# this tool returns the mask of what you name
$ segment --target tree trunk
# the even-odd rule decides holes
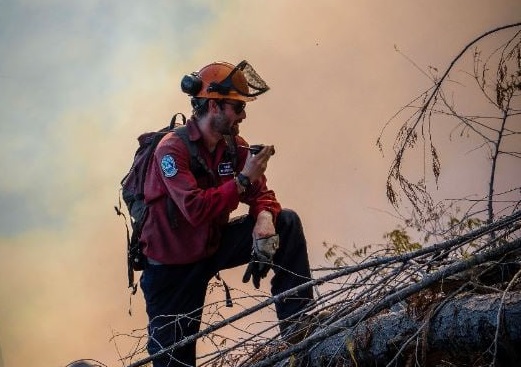
[[[502,301],[503,293],[465,295],[448,300],[434,316],[428,309],[421,317],[417,315],[417,309],[408,308],[380,314],[325,340],[307,352],[305,358],[308,366],[384,366],[393,361],[392,366],[415,366],[414,362],[418,362],[420,366],[446,366],[483,365],[491,362],[495,353],[495,366],[516,366],[521,360],[521,291],[506,293]],[[501,323],[498,330],[498,318]]]

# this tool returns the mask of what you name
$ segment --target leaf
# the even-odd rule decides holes
[[[436,148],[431,144],[432,164],[432,168],[433,174],[437,184],[440,174],[441,166]]]
[[[354,349],[354,345],[353,341],[349,338],[347,338],[346,341],[346,348],[350,355],[351,359],[356,367],[358,367],[358,365],[355,356]]]

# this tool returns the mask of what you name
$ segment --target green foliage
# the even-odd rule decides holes
[[[370,245],[366,245],[359,249],[356,249],[356,245],[355,247],[354,256],[361,257],[365,258],[367,256],[367,252],[369,249],[370,251],[372,246]]]
[[[420,249],[423,246],[418,242],[413,242],[406,229],[401,226],[397,226],[399,227],[389,232],[384,234],[384,239],[388,240],[388,244],[390,247],[390,249],[393,253],[398,254],[404,253]]]
[[[323,245],[326,249],[324,256],[326,260],[330,262],[336,267],[347,266],[346,257],[350,257],[349,252],[345,249],[335,244],[329,244],[323,241]]]
[[[461,220],[453,216],[451,216],[448,224],[451,229],[454,235],[460,235],[466,231],[470,231],[478,227],[483,224],[483,221],[477,218],[465,218]]]
[[[385,243],[379,244],[371,244],[360,247],[353,245],[353,249],[347,249],[336,244],[332,244],[325,242],[322,243],[326,250],[324,254],[325,259],[336,267],[341,267],[356,263],[355,258],[361,259],[365,259],[379,251],[383,251],[384,255],[397,255],[418,250],[428,243],[434,241],[443,241],[461,236],[483,225],[484,221],[478,218],[466,216],[466,213],[461,213],[459,207],[441,208],[439,213],[430,213],[428,222],[418,221],[413,218],[403,219],[403,225],[398,225],[391,231],[385,232],[383,236]],[[473,241],[462,247],[457,250],[460,255],[465,257],[471,254],[479,244]],[[412,231],[417,232],[421,240],[414,240],[410,233]],[[436,234],[426,228],[436,228],[438,232]]]
[[[485,222],[477,218],[471,217],[460,219],[454,216],[450,216],[448,223],[450,237],[457,237],[475,229],[480,226]],[[475,241],[471,241],[469,244],[464,247],[460,248],[459,253],[464,257],[468,257],[474,248],[475,249],[478,245]]]

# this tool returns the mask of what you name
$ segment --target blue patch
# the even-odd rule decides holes
[[[168,178],[173,177],[177,174],[178,170],[174,159],[171,155],[167,154],[161,159],[161,168],[163,172],[164,176]]]
[[[232,162],[223,162],[218,165],[218,174],[221,176],[225,176],[234,174],[233,165],[232,167]]]

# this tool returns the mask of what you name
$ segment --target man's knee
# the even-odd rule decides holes
[[[281,246],[285,248],[283,252],[290,253],[294,251],[299,251],[306,247],[306,241],[304,232],[300,217],[296,212],[290,209],[283,209],[279,214],[277,218],[276,230],[280,237],[281,241]]]
[[[277,226],[280,227],[284,228],[289,227],[294,227],[299,229],[303,227],[302,226],[301,221],[299,216],[294,210],[290,209],[282,209],[277,218]]]

